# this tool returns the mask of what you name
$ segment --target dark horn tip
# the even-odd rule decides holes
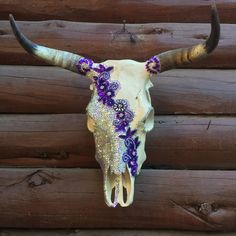
[[[36,49],[37,45],[33,43],[24,36],[20,31],[16,23],[12,14],[9,14],[9,19],[11,26],[12,29],[15,36],[18,41],[26,51],[30,53],[34,53],[34,52]]]
[[[207,41],[206,44],[206,49],[208,54],[212,52],[217,46],[220,38],[220,23],[219,16],[215,1],[213,1],[211,8],[212,8],[211,21],[211,32],[210,36]]]
[[[15,33],[16,24],[14,18],[12,14],[9,14],[9,19],[12,29],[15,35]]]
[[[12,14],[9,14],[9,19],[11,22],[12,18],[14,21],[14,18]]]

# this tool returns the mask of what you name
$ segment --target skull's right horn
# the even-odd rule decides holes
[[[10,23],[13,31],[18,41],[26,51],[35,56],[43,61],[48,63],[49,64],[58,66],[69,70],[74,72],[78,72],[78,70],[76,67],[76,62],[78,62],[82,57],[79,55],[74,54],[69,52],[53,49],[35,44],[24,36],[20,31],[13,17],[10,13],[9,17]]]
[[[211,33],[207,40],[204,43],[193,46],[189,48],[182,48],[174,50],[172,50],[158,54],[157,57],[159,58],[161,67],[159,72],[161,72],[169,70],[175,68],[180,67],[183,65],[192,63],[206,57],[209,54],[217,47],[219,41],[220,35],[220,25],[219,18],[217,10],[215,3],[212,6],[211,27]]]

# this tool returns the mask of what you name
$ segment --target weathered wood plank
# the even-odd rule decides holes
[[[0,115],[0,166],[28,166],[73,167],[98,167],[94,157],[94,142],[92,134],[87,129],[85,115],[75,114],[67,114],[63,115]],[[236,151],[236,117],[220,117],[176,116],[161,116],[155,118],[155,127],[153,131],[148,134],[146,146],[147,155],[146,168],[179,168],[184,169],[188,168],[197,169],[236,169],[236,163],[235,155]]]
[[[177,22],[205,22],[209,21],[211,1],[200,0],[196,1],[192,0],[176,0],[172,1],[160,0],[151,0],[147,1],[129,0],[124,1],[118,0],[114,1],[102,0],[98,1],[88,0],[79,0],[81,1],[71,0],[63,1],[58,4],[52,0],[33,0],[24,2],[24,4],[19,0],[1,0],[0,5],[0,20],[7,20],[9,13],[12,13],[22,20],[42,20],[57,19],[88,22],[122,22],[125,18],[129,23]],[[220,14],[221,22],[228,23],[236,23],[236,18],[235,14],[236,8],[236,4],[234,0],[216,0],[217,5]]]
[[[15,229],[4,229],[2,230],[0,229],[1,236],[69,236],[109,236],[163,236],[214,236],[216,235],[215,231],[214,233],[208,232],[199,232],[181,231],[159,230],[122,230],[116,229],[108,230],[110,229],[105,230],[101,229],[92,230],[86,229],[82,230],[78,229],[72,230],[67,230],[63,229],[59,230],[45,230]],[[217,236],[235,236],[236,234],[235,232],[228,233],[224,232],[225,233],[219,233],[218,231]]]
[[[144,61],[154,55],[164,51],[181,47],[191,46],[205,40],[210,31],[210,24],[191,24],[171,23],[127,25],[128,30],[136,34],[136,43],[131,43],[128,35],[120,35],[114,34],[123,27],[118,24],[97,24],[81,23],[58,21],[45,21],[43,22],[22,22],[19,24],[22,31],[30,38],[38,43],[51,47],[78,53],[84,56],[90,57],[96,61],[101,61],[109,59],[123,59],[128,58],[140,61]],[[215,52],[207,59],[193,65],[190,67],[211,68],[236,68],[236,25],[226,24],[222,26],[222,34],[219,46]],[[8,21],[0,21],[0,28],[1,32],[0,39],[0,64],[22,64],[37,65],[42,63],[26,53],[18,43],[13,35]]]
[[[84,113],[91,96],[91,92],[89,88],[90,81],[84,77],[55,67],[23,66],[0,66],[0,113]],[[188,69],[190,70],[179,69],[160,74],[157,79],[153,78],[154,87],[150,90],[153,104],[156,114],[236,114],[236,70],[210,70]]]
[[[0,174],[0,191],[1,195],[0,208],[0,227],[25,228],[103,228],[170,229],[178,229],[210,231],[232,230],[236,229],[235,221],[236,215],[235,191],[236,187],[236,171],[170,171],[144,170],[136,180],[135,199],[133,205],[127,208],[119,208],[113,209],[106,207],[103,198],[102,175],[100,170],[62,169],[1,169]]]

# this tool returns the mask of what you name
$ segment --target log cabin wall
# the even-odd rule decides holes
[[[26,53],[17,42],[11,31],[8,19],[9,12],[14,15],[22,31],[35,42],[51,47],[78,53],[98,61],[129,58],[139,60],[145,60],[151,56],[166,50],[195,44],[205,40],[210,30],[210,1],[158,0],[143,1],[133,0],[121,1],[66,0],[58,2],[51,0],[30,0],[23,3],[19,0],[0,0],[0,173],[0,228],[39,228],[46,229],[59,228],[160,229],[210,231],[226,231],[236,230],[236,43],[236,0],[216,0],[221,20],[221,37],[218,48],[208,59],[188,67],[163,73],[153,80],[155,87],[150,90],[156,115],[154,130],[148,134],[146,148],[148,158],[144,165],[144,169],[136,180],[134,204],[128,208],[109,209],[104,203],[101,172],[94,158],[94,143],[92,134],[86,128],[85,108],[90,98],[89,83],[85,78],[59,68],[47,66]],[[112,41],[115,32],[121,29],[123,18],[127,21],[127,29],[136,35],[136,43],[130,43],[128,35],[121,35]]]

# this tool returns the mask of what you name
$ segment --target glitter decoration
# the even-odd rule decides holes
[[[111,81],[110,74],[113,69],[113,66],[105,66],[102,64],[95,64],[91,59],[81,58],[76,65],[79,73],[86,75],[91,75],[96,88],[97,96],[93,96],[92,101],[89,108],[92,112],[91,116],[97,121],[96,124],[98,127],[94,132],[97,153],[96,157],[99,162],[103,167],[105,169],[111,168],[114,173],[119,173],[124,172],[126,164],[130,169],[132,177],[137,174],[138,166],[138,160],[137,149],[140,144],[139,138],[134,136],[138,130],[132,130],[130,125],[134,118],[134,112],[129,107],[128,101],[124,99],[116,99],[117,92],[120,88],[120,83],[117,81]],[[102,158],[106,160],[103,163],[101,160]],[[109,126],[111,119],[113,122]],[[95,102],[95,98],[99,103]],[[110,160],[111,155],[113,159]],[[112,138],[109,136],[112,135]]]
[[[161,70],[161,66],[159,58],[156,56],[154,56],[148,60],[145,65],[146,68],[148,72],[152,74],[156,74],[160,72]]]

